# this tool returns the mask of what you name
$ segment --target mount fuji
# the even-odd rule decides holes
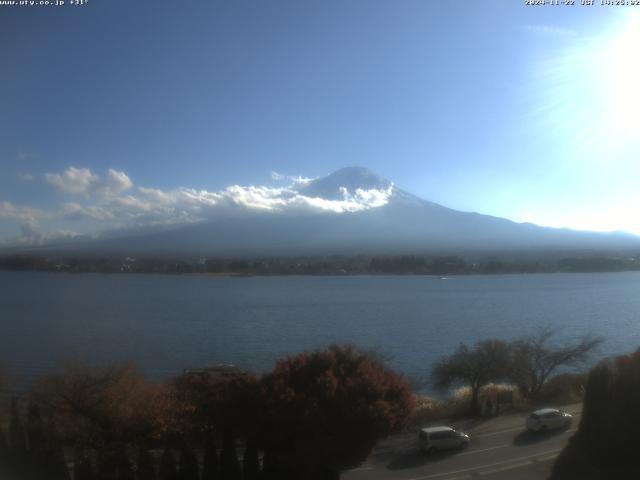
[[[275,208],[266,210],[237,205],[222,209],[201,222],[153,230],[125,231],[64,248],[96,253],[138,255],[181,255],[226,256],[362,254],[379,254],[517,251],[566,250],[621,250],[640,248],[640,238],[624,233],[601,233],[542,227],[529,223],[518,223],[502,218],[470,212],[457,211],[420,198],[398,188],[390,181],[365,168],[347,167],[321,178],[296,182],[287,192],[287,204],[305,208]]]

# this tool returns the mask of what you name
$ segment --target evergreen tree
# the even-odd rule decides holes
[[[267,451],[265,452],[263,457],[261,479],[264,480],[293,480],[295,479],[294,475],[281,464],[278,464],[274,455]]]
[[[3,430],[0,425],[0,478],[9,478],[10,470],[10,453],[9,446],[7,441]]]
[[[159,473],[159,480],[178,480],[175,458],[173,452],[169,448],[165,448],[160,458]]]
[[[634,479],[640,478],[640,458],[637,453],[638,440],[637,433],[640,426],[640,414],[638,408],[640,404],[640,348],[635,353],[605,360],[591,370],[587,381],[581,420],[576,433],[562,452],[555,463],[551,478],[555,480]]]
[[[141,447],[138,454],[137,463],[137,480],[156,480],[156,475],[153,458],[149,453],[148,449],[144,447]]]
[[[220,459],[220,475],[223,480],[240,480],[242,479],[240,464],[237,457],[232,431],[228,428],[224,430],[223,437],[223,446]]]
[[[16,398],[12,398],[11,403],[10,425],[9,438],[10,446],[12,455],[23,454],[27,452],[25,433],[19,410],[18,400]]]
[[[185,441],[180,452],[180,468],[178,476],[179,480],[199,480],[199,469],[198,460],[194,452]]]
[[[260,466],[258,456],[258,452],[257,448],[253,442],[249,442],[246,447],[243,458],[243,480],[258,480],[260,477]]]
[[[94,476],[93,467],[91,459],[88,455],[76,455],[76,458],[74,466],[74,480],[94,480]]]
[[[31,404],[28,409],[26,428],[29,454],[29,470],[30,478],[37,480],[44,478],[48,474],[47,467],[47,447],[45,435],[45,427],[38,406]]]
[[[262,470],[262,480],[277,480],[280,478],[277,474],[277,470],[275,465],[273,461],[272,455],[266,450],[263,455]]]
[[[117,468],[117,480],[134,480],[134,475],[132,466],[128,456],[124,448],[118,453]]]
[[[215,441],[213,434],[209,432],[206,436],[205,441],[205,445],[203,465],[202,480],[218,480],[218,462],[217,451]]]
[[[22,478],[28,475],[29,465],[27,454],[27,449],[25,432],[20,414],[18,400],[12,397],[11,406],[9,432],[10,458],[11,470],[16,477]]]
[[[42,419],[38,405],[32,404],[28,407],[27,422],[27,434],[29,446],[29,451],[33,453],[44,451],[46,448],[44,423]]]
[[[118,459],[114,452],[107,448],[103,448],[98,451],[98,455],[96,469],[96,480],[113,480],[116,478],[118,466]]]
[[[48,476],[47,480],[69,480],[70,476],[64,453],[64,449],[61,441],[54,421],[50,418],[46,427],[45,440],[45,449],[43,463]]]

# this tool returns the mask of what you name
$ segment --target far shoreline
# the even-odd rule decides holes
[[[216,257],[189,256],[175,257],[145,255],[141,257],[131,256],[116,256],[82,255],[78,252],[49,254],[19,253],[0,257],[0,270],[11,271],[42,271],[58,273],[144,273],[148,274],[191,275],[238,278],[264,276],[361,276],[388,275],[401,276],[416,275],[442,278],[472,275],[497,275],[551,273],[610,273],[626,271],[640,271],[640,254],[609,252],[549,252],[515,252],[436,255],[432,254],[406,255],[337,254],[308,256]]]
[[[289,274],[283,273],[249,273],[227,272],[141,272],[112,272],[90,271],[22,270],[0,269],[0,272],[19,273],[48,273],[58,275],[104,275],[113,276],[152,275],[160,276],[230,278],[305,277],[332,277],[336,278],[359,277],[428,277],[434,280],[447,281],[455,278],[476,277],[490,277],[532,275],[568,275],[593,274],[631,273],[640,271],[635,269],[623,270],[588,271],[544,271],[483,273],[477,272],[471,273],[458,273],[442,275],[423,273],[373,273],[369,272],[351,273],[293,273]]]

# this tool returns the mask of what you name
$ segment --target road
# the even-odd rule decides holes
[[[490,420],[475,423],[461,422],[452,426],[470,435],[471,440],[467,449],[431,454],[424,454],[417,449],[417,432],[394,436],[382,442],[376,447],[367,461],[358,468],[343,473],[342,478],[348,480],[460,480],[474,478],[497,480],[540,480],[548,478],[554,461],[572,434],[576,431],[582,405],[573,405],[564,408],[575,416],[573,425],[567,429],[540,434],[534,434],[526,431],[524,425],[526,414],[503,415]]]

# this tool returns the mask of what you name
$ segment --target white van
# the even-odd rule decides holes
[[[419,449],[425,452],[433,452],[437,450],[442,450],[458,448],[468,445],[469,441],[469,437],[466,433],[459,432],[452,428],[447,426],[437,426],[437,427],[422,428],[419,433]]]
[[[528,430],[536,432],[544,432],[548,430],[563,428],[568,427],[572,422],[572,416],[569,414],[558,409],[552,408],[544,408],[533,412],[526,420],[526,426]]]

